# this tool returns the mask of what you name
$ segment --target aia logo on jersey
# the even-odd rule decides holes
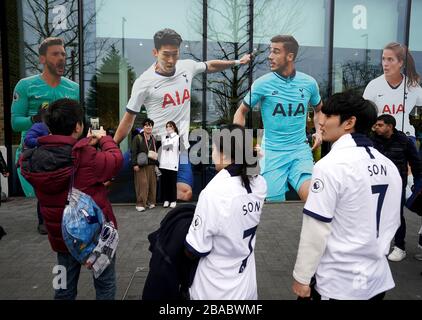
[[[386,113],[392,115],[397,114],[401,112],[405,112],[405,108],[404,108],[403,104],[399,104],[396,108],[396,105],[394,104],[390,107],[389,105],[385,105],[383,109],[382,113]]]
[[[319,193],[323,191],[324,189],[324,185],[321,179],[315,179],[312,183],[311,191],[315,193]]]
[[[190,100],[190,93],[188,89],[185,89],[182,96],[182,98],[178,90],[174,94],[170,93],[166,93],[164,96],[162,107],[163,109],[170,105],[174,106],[183,105],[185,101]]]
[[[291,104],[284,106],[280,103],[279,102],[275,107],[272,115],[275,116],[278,114],[280,114],[286,117],[287,116],[291,117],[289,116],[305,115],[305,108],[304,104],[300,103],[295,107]]]
[[[194,230],[198,230],[201,226],[202,224],[202,220],[200,216],[198,215],[196,215],[193,220],[192,223],[192,225]]]

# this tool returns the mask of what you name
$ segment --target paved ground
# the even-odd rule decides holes
[[[52,270],[56,263],[56,256],[51,250],[46,236],[39,235],[36,230],[35,200],[23,198],[14,198],[0,205],[0,223],[8,234],[0,242],[0,299],[51,299],[53,295],[52,281],[53,277]],[[295,299],[290,290],[292,279],[291,274],[296,255],[298,241],[301,224],[301,211],[303,204],[299,202],[265,205],[260,226],[257,233],[256,259],[257,263],[257,277],[260,299],[271,300],[280,300]],[[134,206],[116,205],[114,209],[120,226],[119,230],[120,240],[116,267],[118,287],[117,299],[139,299],[148,270],[149,254],[147,235],[158,227],[159,223],[167,211],[161,207],[142,213],[135,212]],[[408,227],[408,256],[403,262],[391,263],[396,286],[387,296],[387,299],[422,299],[422,263],[412,257],[417,251],[417,234],[421,221],[414,213],[406,212]],[[84,269],[81,274],[78,290],[78,299],[93,299],[95,295],[90,272]],[[133,276],[132,285],[128,287]]]

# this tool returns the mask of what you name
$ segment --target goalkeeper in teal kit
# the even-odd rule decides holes
[[[294,61],[297,55],[299,46],[297,42],[292,36],[284,35],[279,35],[271,38],[269,61],[272,72],[265,75],[256,80],[252,86],[251,91],[243,100],[234,117],[234,123],[245,125],[245,117],[250,108],[259,103],[264,127],[264,134],[261,149],[263,156],[260,161],[261,173],[266,180],[268,188],[267,201],[284,201],[289,184],[294,188],[302,200],[306,200],[308,195],[313,166],[313,156],[306,135],[306,124],[308,105],[314,108],[314,121],[315,129],[313,149],[319,146],[322,140],[319,130],[318,117],[322,104],[316,80],[310,76],[295,70]]]
[[[11,114],[11,122],[13,130],[21,133],[21,142],[17,151],[15,159],[17,161],[22,151],[24,144],[26,133],[34,123],[41,122],[40,112],[39,114],[40,107],[44,106],[62,98],[67,98],[79,101],[79,85],[63,76],[65,68],[66,56],[63,40],[59,38],[47,38],[41,44],[39,48],[39,55],[40,63],[44,65],[43,72],[40,74],[25,78],[20,80],[16,86],[14,92]],[[27,197],[34,197],[35,195],[33,188],[21,175],[20,168],[17,171],[24,192]],[[46,234],[40,213],[38,211],[39,221],[38,231],[42,234]]]

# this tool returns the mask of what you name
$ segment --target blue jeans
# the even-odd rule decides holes
[[[67,289],[61,289],[55,290],[55,294],[54,299],[59,300],[75,300],[77,295],[77,287],[80,273],[81,265],[70,253],[57,253],[58,263],[66,268],[67,280]],[[116,291],[115,264],[116,257],[114,257],[111,263],[103,272],[98,279],[93,278],[94,280],[94,285],[96,292],[96,300],[114,300]]]

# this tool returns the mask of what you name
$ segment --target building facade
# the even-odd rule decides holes
[[[81,85],[81,96],[89,117],[98,118],[101,125],[110,130],[116,129],[125,109],[134,80],[155,61],[152,54],[154,33],[163,28],[173,28],[182,35],[181,59],[191,58],[200,61],[215,59],[237,59],[245,53],[255,51],[256,57],[251,68],[230,69],[220,73],[197,76],[192,87],[190,129],[201,128],[209,132],[223,124],[230,122],[236,109],[249,89],[252,81],[269,71],[267,60],[269,39],[276,34],[293,34],[300,44],[297,69],[313,76],[318,82],[322,98],[349,89],[362,93],[368,82],[382,73],[381,62],[382,49],[387,43],[395,41],[408,45],[415,59],[417,72],[422,73],[422,33],[417,23],[422,17],[422,0],[178,0],[174,1],[162,0],[73,0],[69,1],[11,0],[1,2],[1,60],[0,85],[3,89],[0,94],[0,144],[5,146],[10,164],[20,137],[11,131],[10,111],[13,88],[19,79],[40,72],[36,47],[46,36],[60,36],[65,40],[67,55],[67,76]],[[112,187],[111,198],[117,202],[131,202],[134,198],[131,172],[125,172]],[[194,164],[195,187],[194,192],[195,197],[214,174],[212,164]],[[249,113],[248,126],[255,129],[262,128],[259,109]],[[9,194],[16,195],[20,194],[18,181],[15,174],[9,180]],[[147,114],[141,112],[136,121],[136,127]],[[128,139],[120,145],[124,153],[128,148]],[[322,152],[326,152],[328,146],[324,146]]]

